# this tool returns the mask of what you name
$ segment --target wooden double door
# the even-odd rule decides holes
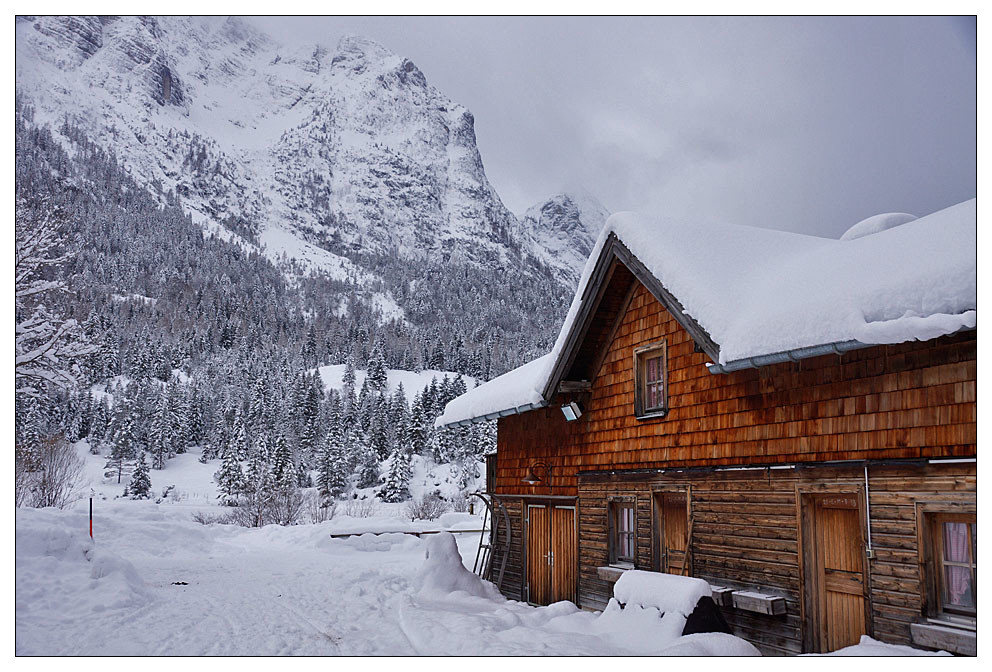
[[[868,601],[868,576],[866,571],[864,517],[858,493],[805,495],[803,503],[803,542],[805,625],[804,648],[807,652],[830,652],[859,642],[862,634],[869,634]]]
[[[527,587],[528,601],[533,604],[544,605],[564,600],[576,602],[577,594],[577,544],[576,509],[574,505],[559,505],[551,503],[536,503],[526,505],[526,523]]]

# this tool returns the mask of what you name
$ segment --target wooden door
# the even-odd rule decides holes
[[[550,546],[551,538],[551,518],[547,505],[527,505],[527,569],[528,601],[535,604],[548,604],[551,596],[551,550]]]
[[[862,634],[868,634],[866,586],[865,550],[861,512],[856,494],[812,496],[812,534],[806,536],[813,548],[804,551],[806,580],[810,585],[807,623],[813,628],[811,641],[817,651],[828,652],[858,643]]]
[[[683,575],[690,574],[686,568],[688,544],[687,499],[686,492],[660,492],[655,494],[655,500],[657,527],[656,532],[657,536],[658,568],[661,572]]]
[[[569,506],[555,506],[552,510],[551,533],[551,544],[552,602],[566,600],[575,602],[577,586],[577,536],[575,516],[575,507]]]

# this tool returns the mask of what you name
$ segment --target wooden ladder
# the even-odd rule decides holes
[[[471,493],[469,497],[478,497],[486,506],[483,523],[483,528],[473,568],[473,572],[482,578],[492,582],[499,588],[501,587],[509,552],[510,538],[510,521],[508,512],[502,502],[494,495],[490,493]],[[502,531],[504,538],[500,564],[497,572],[493,564],[493,550],[499,543],[499,536]],[[486,524],[489,523],[488,530]]]

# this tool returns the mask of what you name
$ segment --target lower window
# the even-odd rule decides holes
[[[610,529],[610,564],[635,564],[636,538],[635,501],[615,500],[609,503]]]
[[[977,528],[976,516],[972,514],[932,514],[931,519],[931,544],[934,545],[935,572],[939,613],[970,617],[977,617],[977,555],[976,550]]]

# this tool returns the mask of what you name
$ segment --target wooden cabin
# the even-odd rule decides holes
[[[444,426],[498,418],[498,451],[489,457],[488,492],[510,514],[510,544],[498,539],[493,560],[507,563],[500,589],[507,597],[540,605],[567,599],[594,611],[606,607],[618,576],[632,568],[705,578],[733,631],[769,655],[832,651],[858,642],[862,633],[885,642],[974,654],[976,645],[976,202],[970,201],[912,222],[858,239],[837,241],[744,227],[695,228],[624,214],[611,217],[593,252],[553,352],[451,401],[437,424]]]

